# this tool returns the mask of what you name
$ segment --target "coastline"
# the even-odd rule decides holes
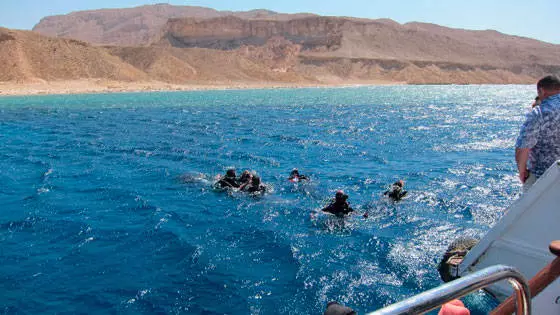
[[[216,90],[272,89],[291,88],[331,88],[342,87],[375,86],[407,85],[405,82],[376,81],[372,80],[364,81],[353,81],[333,83],[302,83],[280,82],[264,82],[260,83],[252,82],[230,82],[177,84],[172,84],[158,81],[136,82],[132,82],[112,81],[100,79],[84,79],[84,80],[50,81],[18,83],[12,82],[0,82],[0,97],[5,96],[59,95],[86,94],[123,93],[146,92],[187,91]]]

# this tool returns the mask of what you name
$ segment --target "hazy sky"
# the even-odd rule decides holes
[[[185,0],[157,1],[145,0],[0,0],[0,26],[18,29],[31,29],[41,18],[49,15],[64,14],[74,11],[104,8],[113,8],[130,7],[164,2],[176,5],[189,5],[209,7],[221,10],[233,10],[237,11],[263,8],[284,13],[309,12],[323,15],[348,16],[370,18],[389,18],[401,23],[413,21],[429,22],[451,27],[471,29],[493,29],[508,34],[530,37],[553,43],[560,44],[560,0],[396,0],[278,0],[274,1],[250,0],[201,0],[191,1]]]

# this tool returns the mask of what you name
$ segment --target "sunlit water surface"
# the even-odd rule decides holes
[[[4,313],[63,313],[320,314],[329,300],[338,300],[363,314],[441,284],[435,266],[451,240],[462,235],[482,237],[520,194],[513,157],[514,138],[535,94],[531,86],[397,86],[329,89],[222,91],[168,93],[15,97],[0,97],[0,305]],[[215,176],[230,168],[255,170],[273,190],[262,198],[214,191],[210,186]],[[369,212],[369,219],[353,215],[342,227],[323,215],[313,220],[310,215],[325,205],[337,189],[344,189],[358,213]],[[387,203],[382,194],[390,183],[404,178],[410,197],[398,204]],[[486,313],[496,303],[480,292],[466,299],[474,314]],[[294,166],[313,179],[309,184],[292,184],[285,179]]]

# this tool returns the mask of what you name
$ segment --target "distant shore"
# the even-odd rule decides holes
[[[139,92],[182,91],[245,89],[264,89],[287,88],[319,88],[387,85],[404,85],[404,82],[372,81],[355,81],[331,83],[294,83],[272,82],[255,83],[255,82],[208,83],[192,84],[172,84],[161,82],[126,82],[102,80],[74,80],[70,81],[39,82],[27,83],[0,82],[0,96],[52,95],[80,94],[116,93]]]

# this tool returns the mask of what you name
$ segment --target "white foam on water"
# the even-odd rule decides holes
[[[373,263],[369,260],[359,259],[357,266],[361,277],[357,280],[358,284],[368,286],[375,286],[380,284],[398,287],[403,285],[403,280],[398,278],[398,276],[391,272],[387,272],[386,269],[380,267],[377,263]]]
[[[93,241],[94,239],[94,237],[88,237],[90,238],[86,238],[83,242],[78,245],[78,247],[81,247]]]
[[[504,149],[513,148],[514,143],[514,139],[494,139],[487,141],[479,141],[466,144],[454,146],[457,151],[487,151],[495,149]]]
[[[451,180],[447,178],[445,178],[443,182],[441,184],[442,187],[449,190],[453,190],[457,188],[457,187],[460,183],[457,181]]]
[[[37,192],[39,195],[47,193],[51,191],[49,188],[45,187],[40,187],[42,188],[37,189]]]
[[[408,129],[416,131],[431,130],[432,128],[433,127],[423,126],[417,126],[415,127],[411,127]]]

